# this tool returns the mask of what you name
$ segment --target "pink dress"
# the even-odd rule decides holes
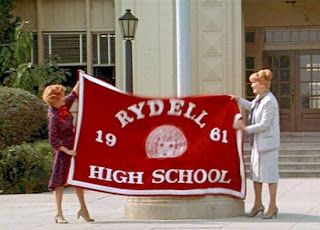
[[[66,96],[64,107],[57,108],[50,106],[48,112],[48,131],[50,144],[52,145],[53,157],[52,170],[51,175],[48,186],[49,190],[54,190],[58,187],[63,186],[66,184],[67,177],[71,159],[71,156],[59,150],[59,146],[63,146],[69,149],[73,149],[74,139],[74,134],[73,117],[71,113],[70,114],[70,109],[77,96],[75,92],[73,92]]]

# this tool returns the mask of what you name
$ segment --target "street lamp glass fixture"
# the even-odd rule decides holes
[[[124,41],[125,40],[133,40],[134,38],[138,22],[138,18],[137,18],[133,15],[132,14],[130,9],[127,9],[125,14],[119,18],[120,25],[122,32]]]

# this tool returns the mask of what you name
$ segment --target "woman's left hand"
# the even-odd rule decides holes
[[[246,126],[245,125],[243,119],[239,120],[237,120],[234,125],[233,128],[238,129],[244,130]]]

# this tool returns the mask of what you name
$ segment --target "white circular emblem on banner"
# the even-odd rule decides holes
[[[185,136],[181,130],[175,126],[171,125],[163,125],[154,129],[148,136],[145,144],[145,148],[148,158],[174,158],[183,155],[187,148],[187,140]]]

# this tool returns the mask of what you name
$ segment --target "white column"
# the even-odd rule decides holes
[[[90,8],[91,10],[90,4],[90,0],[85,0],[85,5],[86,29],[86,43],[87,47],[86,51],[87,57],[87,72],[89,75],[93,75],[93,65],[92,50],[92,46],[91,27],[91,19]]]
[[[191,81],[192,83],[191,74],[191,45],[190,41],[191,36],[190,9],[190,0],[176,0],[176,38],[177,60],[177,96],[187,96],[191,94]]]

